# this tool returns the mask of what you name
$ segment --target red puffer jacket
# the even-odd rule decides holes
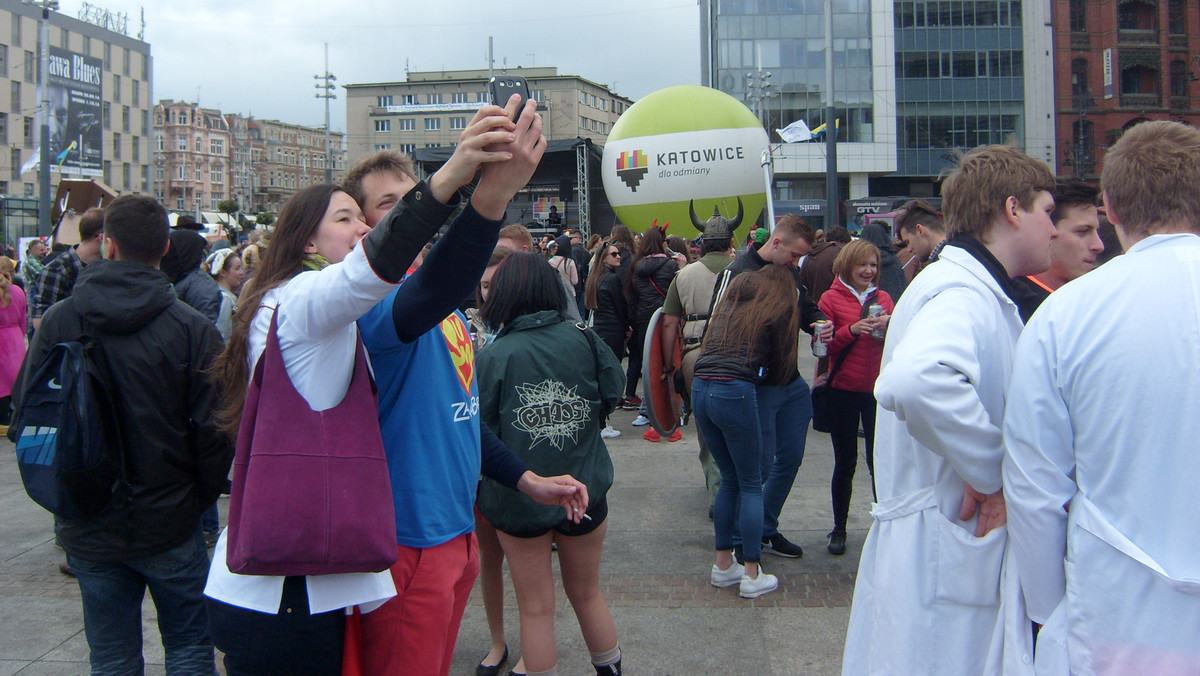
[[[830,369],[836,363],[842,351],[853,343],[851,350],[837,370],[834,381],[830,385],[838,389],[859,392],[872,392],[880,371],[883,343],[865,334],[856,337],[850,333],[850,326],[862,318],[862,304],[840,279],[835,279],[831,286],[820,298],[819,307],[834,324],[835,335],[828,347]],[[886,292],[879,290],[871,302],[883,306],[886,314],[890,315],[895,307],[892,299]]]

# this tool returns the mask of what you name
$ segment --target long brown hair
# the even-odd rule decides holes
[[[710,344],[724,352],[735,352],[739,346],[746,346],[750,354],[754,352],[765,333],[771,341],[766,355],[771,367],[767,379],[769,384],[784,384],[796,367],[800,316],[797,305],[797,288],[792,274],[781,265],[768,265],[757,271],[737,275],[714,310],[710,328],[705,336],[703,349],[707,350]]]
[[[596,310],[598,305],[598,289],[603,275],[613,273],[604,262],[610,248],[619,252],[619,248],[615,244],[605,241],[597,249],[590,264],[590,270],[587,282],[585,286],[585,306],[592,311]]]
[[[634,281],[638,264],[645,258],[653,255],[666,253],[664,235],[659,228],[652,226],[646,230],[642,237],[640,244],[630,266],[628,275],[624,280],[624,291],[626,298],[632,301],[636,301],[637,295],[634,285]]]
[[[0,253],[0,307],[7,307],[12,303],[12,299],[10,287],[12,283],[15,271],[15,267],[11,259]]]
[[[222,430],[236,437],[250,375],[248,360],[249,330],[266,293],[282,285],[302,271],[305,254],[304,250],[315,236],[333,195],[343,190],[332,184],[317,184],[301,190],[285,203],[276,220],[271,246],[263,249],[253,286],[245,291],[238,305],[246,310],[237,313],[229,340],[225,349],[214,363],[213,372],[223,391],[223,402],[218,412],[218,420]]]

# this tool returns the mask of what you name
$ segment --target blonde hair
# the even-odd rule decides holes
[[[842,247],[833,261],[832,270],[834,274],[849,283],[849,277],[857,266],[873,258],[878,265],[881,260],[879,248],[864,239],[858,239]],[[874,284],[878,284],[879,276],[878,266],[875,275],[870,281]]]
[[[1128,234],[1147,235],[1164,227],[1184,226],[1193,232],[1200,232],[1200,146],[1200,131],[1178,122],[1154,121],[1139,124],[1128,130],[1105,154],[1101,184],[1111,210],[1110,217],[1115,213],[1121,228]]]
[[[944,220],[948,238],[963,233],[984,241],[994,220],[1003,214],[1006,200],[1011,196],[1016,198],[1023,210],[1030,211],[1039,191],[1053,192],[1055,185],[1055,177],[1045,163],[1029,156],[1010,145],[980,146],[960,156],[957,164],[944,179],[942,186]]]
[[[15,271],[15,264],[8,256],[0,255],[0,307],[7,307],[12,303],[12,298],[10,288]]]

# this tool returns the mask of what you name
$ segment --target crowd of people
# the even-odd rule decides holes
[[[870,479],[872,525],[862,546],[842,673],[1192,673],[1198,664],[1197,546],[1185,534],[1196,514],[1179,488],[1200,481],[1189,414],[1200,404],[1200,202],[1200,133],[1177,123],[1149,122],[1128,130],[1106,155],[1101,188],[1055,178],[1044,164],[1006,145],[965,152],[943,182],[943,211],[915,199],[897,214],[894,233],[872,223],[856,239],[841,226],[819,233],[794,214],[752,231],[743,249],[734,250],[743,215],[691,218],[697,237],[685,238],[656,223],[637,234],[621,224],[586,242],[577,228],[537,243],[524,226],[504,223],[508,203],[532,176],[547,145],[532,104],[514,124],[515,100],[479,109],[446,164],[422,181],[406,156],[386,150],[362,159],[339,185],[310,185],[286,202],[268,238],[215,247],[148,196],[127,195],[82,215],[79,244],[50,257],[43,242],[30,243],[22,269],[0,256],[0,416],[21,407],[22,384],[53,345],[85,333],[102,344],[111,369],[129,493],[97,518],[55,520],[56,537],[80,586],[93,673],[137,673],[142,665],[140,599],[148,588],[157,608],[169,674],[212,674],[216,647],[229,674],[448,673],[467,599],[479,578],[491,638],[476,674],[558,674],[552,551],[596,674],[623,673],[619,633],[598,581],[615,469],[604,440],[622,434],[611,422],[615,409],[635,410],[646,441],[662,442],[637,391],[640,378],[671,383],[695,432],[713,527],[711,584],[752,600],[779,588],[762,555],[799,558],[804,551],[779,531],[779,521],[804,455],[817,384],[834,453],[828,554],[845,555],[861,437]],[[395,549],[390,565],[351,564],[334,574],[306,559],[257,566],[247,512],[266,499],[310,511],[325,503],[311,484],[282,484],[291,469],[272,450],[281,438],[336,458],[349,447],[378,450],[389,488],[380,502]],[[520,659],[513,663],[502,617],[506,559],[520,614]],[[683,357],[649,374],[641,358],[648,339]],[[297,524],[292,540],[326,541],[315,520]],[[221,528],[216,502],[230,494],[229,527]],[[800,373],[809,349],[820,356],[813,374]]]

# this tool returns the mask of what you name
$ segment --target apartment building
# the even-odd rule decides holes
[[[152,79],[152,57],[149,43],[126,34],[122,22],[106,21],[101,26],[52,11],[49,20],[49,82],[51,146],[50,150],[52,192],[61,176],[99,178],[120,193],[150,192]],[[0,195],[33,196],[37,193],[37,171],[34,156],[38,147],[37,92],[41,8],[14,0],[0,0],[0,143],[8,147],[8,162],[0,161]]]
[[[490,102],[487,69],[407,72],[404,82],[345,84],[347,113],[347,145],[351,162],[377,150],[392,149],[411,154],[421,147],[452,147],[480,107]],[[576,75],[560,75],[556,67],[518,68],[494,71],[496,75],[510,74],[524,76],[544,121],[543,133],[550,141],[583,137],[602,145],[617,118],[633,102],[603,85]]]

